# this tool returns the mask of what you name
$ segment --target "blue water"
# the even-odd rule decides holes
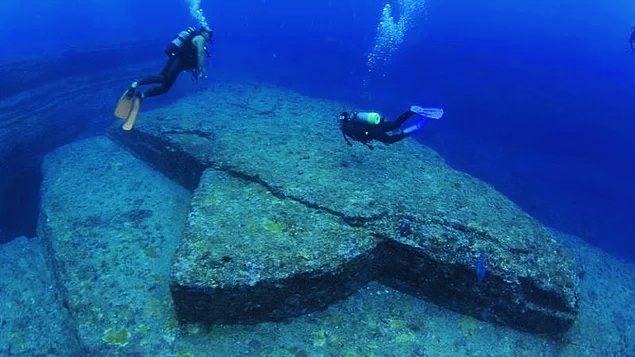
[[[447,114],[443,121],[427,128],[417,139],[439,151],[450,164],[489,183],[547,225],[578,236],[620,257],[635,259],[635,241],[630,224],[635,198],[634,174],[635,131],[633,91],[635,87],[635,56],[628,44],[631,26],[635,21],[635,4],[631,1],[575,1],[431,0],[425,5],[425,14],[415,14],[388,61],[380,62],[369,75],[368,55],[377,37],[377,30],[385,1],[337,0],[304,1],[272,0],[220,2],[204,0],[199,4],[215,33],[212,60],[207,64],[212,76],[215,68],[227,68],[299,90],[307,94],[330,98],[396,115],[412,104],[444,106]],[[154,52],[160,61],[164,43],[187,25],[195,25],[188,2],[126,1],[81,1],[5,0],[0,3],[0,65],[27,58],[45,63],[48,57],[129,43],[140,43],[138,53],[128,53],[129,58],[146,58]],[[72,139],[57,136],[41,146],[31,145],[21,157],[1,160],[3,172],[20,170],[7,185],[0,221],[8,236],[33,235],[37,209],[38,163],[42,153]],[[74,67],[55,69],[59,74],[99,71],[100,57],[94,61],[75,63]],[[2,99],[29,87],[15,78],[0,91]],[[108,126],[110,122],[102,121],[94,128],[75,129],[73,137]],[[405,14],[396,1],[393,6],[395,21]],[[178,94],[171,92],[154,103],[159,106]],[[103,66],[116,66],[116,61],[103,61]],[[120,83],[117,93],[128,84]]]

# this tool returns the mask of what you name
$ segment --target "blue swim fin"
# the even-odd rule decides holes
[[[424,118],[433,119],[437,120],[442,118],[444,114],[444,110],[441,108],[433,107],[425,108],[418,106],[411,106],[409,110],[420,115],[424,117]]]

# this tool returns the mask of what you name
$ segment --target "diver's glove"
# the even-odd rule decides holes
[[[202,67],[202,68],[198,70],[198,74],[199,74],[198,78],[201,79],[207,78],[207,72],[205,67]]]
[[[342,121],[349,121],[351,116],[351,113],[347,112],[342,112],[339,116],[339,120]]]
[[[207,74],[205,69],[201,70],[197,69],[194,69],[190,72],[192,72],[192,80],[197,81],[201,79],[207,78]]]

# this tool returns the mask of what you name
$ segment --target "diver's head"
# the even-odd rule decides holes
[[[207,26],[201,26],[201,27],[199,30],[199,34],[205,38],[206,42],[211,40],[213,35],[213,31]]]

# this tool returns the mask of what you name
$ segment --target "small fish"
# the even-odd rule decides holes
[[[476,272],[477,282],[479,282],[485,277],[486,273],[486,267],[485,256],[483,252],[480,252],[479,256],[476,262],[475,268]]]

